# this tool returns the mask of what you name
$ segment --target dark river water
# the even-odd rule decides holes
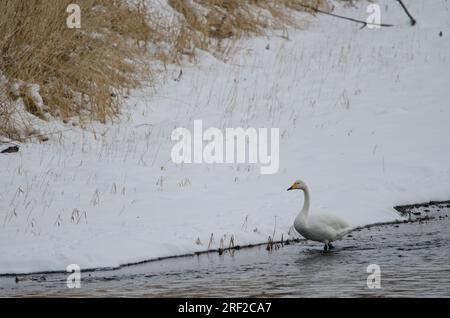
[[[415,222],[372,226],[352,233],[342,241],[336,242],[335,249],[329,252],[323,252],[321,244],[309,242],[294,243],[268,251],[265,246],[238,250],[220,255],[213,253],[190,257],[176,258],[130,266],[115,270],[82,272],[80,289],[68,289],[66,283],[67,275],[62,273],[18,276],[18,282],[14,276],[0,276],[0,296],[22,297],[27,296],[79,296],[100,297],[104,296],[145,297],[347,297],[432,297],[439,296],[450,297],[450,204],[444,203],[416,209]],[[379,265],[379,288],[369,288],[367,267],[372,264]],[[416,220],[425,217],[429,219]]]

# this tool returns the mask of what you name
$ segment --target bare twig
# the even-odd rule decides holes
[[[231,235],[229,246],[229,249],[235,248],[234,239],[234,235]]]
[[[339,15],[329,12],[325,11],[306,5],[299,3],[298,5],[306,9],[311,10],[317,13],[319,13],[331,16],[350,21],[358,23],[362,25],[361,29],[369,25],[371,25],[383,27],[391,27],[394,25],[390,24],[386,24],[382,23],[378,24],[369,23],[365,21],[349,17]]]
[[[245,227],[245,233],[247,230],[248,218],[248,214],[245,218],[245,219],[241,227],[241,231],[244,230]]]
[[[275,215],[274,219],[275,217],[274,228],[272,236],[274,240],[275,238],[275,236],[277,223],[276,222],[277,218]]]
[[[208,246],[208,251],[210,249],[211,245],[214,241],[213,233],[211,233],[211,234]]]
[[[417,22],[412,16],[404,4],[402,0],[397,0],[403,9],[410,19],[411,25],[414,26]]]

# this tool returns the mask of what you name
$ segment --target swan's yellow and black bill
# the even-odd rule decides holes
[[[287,191],[288,191],[292,190],[297,189],[297,185],[295,182],[292,186],[287,189]]]

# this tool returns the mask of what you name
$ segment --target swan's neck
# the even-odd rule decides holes
[[[304,202],[303,207],[299,215],[304,217],[305,219],[308,215],[308,214],[310,206],[310,196],[308,187],[305,187],[302,189],[304,193]]]

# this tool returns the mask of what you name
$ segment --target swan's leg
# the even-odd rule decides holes
[[[328,243],[328,246],[329,250],[336,248],[330,243],[332,242]]]
[[[324,251],[328,251],[329,249],[329,243],[325,243],[324,248],[323,247]]]

